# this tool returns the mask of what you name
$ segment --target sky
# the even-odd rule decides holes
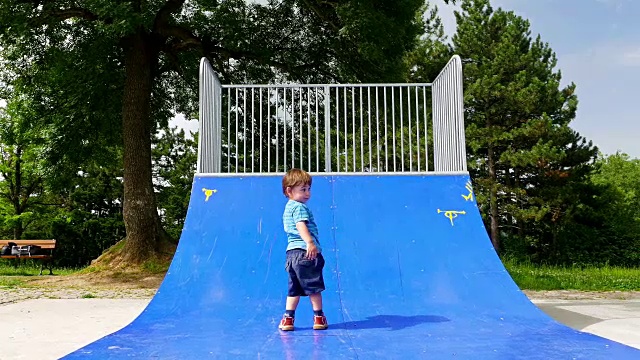
[[[542,41],[547,42],[558,58],[557,68],[562,72],[563,85],[575,83],[579,103],[576,117],[570,126],[596,145],[605,154],[625,153],[634,158],[640,158],[640,23],[637,19],[640,13],[640,1],[636,0],[491,0],[492,7],[512,11],[530,22],[532,37],[541,36]],[[460,8],[444,4],[444,0],[431,0],[437,6],[447,34],[451,36],[455,31],[456,23],[453,11]]]

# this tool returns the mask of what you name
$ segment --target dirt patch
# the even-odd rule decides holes
[[[162,268],[166,269],[170,264],[177,248],[176,244],[165,241],[159,243],[154,251],[143,259],[131,256],[125,249],[125,240],[122,240],[117,243],[105,251],[96,259],[92,261],[88,269],[89,270],[93,268],[117,270],[136,268],[141,267],[150,270],[158,270]]]
[[[21,277],[11,277],[23,281],[24,287],[43,288],[68,289],[105,290],[123,290],[140,289],[157,290],[163,281],[165,273],[151,274],[143,272],[101,271],[88,274],[78,274],[63,276]],[[541,291],[523,290],[526,296],[531,299],[552,300],[640,300],[640,291],[606,291],[600,292],[594,291],[560,290]]]
[[[556,300],[640,300],[640,291],[607,291],[603,292],[589,291],[565,290],[537,291],[526,290],[522,291],[531,299]]]
[[[40,287],[47,288],[51,287],[58,288],[66,288],[125,289],[157,289],[160,285],[164,278],[164,273],[154,274],[139,272],[109,271],[102,271],[88,274],[76,274],[64,276],[23,277],[19,278],[24,282],[24,286],[33,287]]]
[[[142,262],[136,262],[128,261],[124,249],[125,245],[123,240],[106,250],[100,257],[96,259],[86,268],[70,275],[58,276],[36,276],[12,277],[25,287],[39,288],[74,289],[104,289],[108,290],[123,289],[156,289],[160,286],[171,263],[176,246],[166,242],[162,243],[157,251]]]
[[[33,299],[88,299],[92,298],[107,299],[150,299],[155,295],[156,289],[107,289],[85,288],[56,288],[48,287],[44,288],[34,287],[8,288],[0,287],[0,306],[6,305],[22,301]]]

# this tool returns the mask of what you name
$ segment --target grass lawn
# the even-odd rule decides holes
[[[542,266],[517,262],[503,258],[503,263],[514,280],[522,290],[567,290],[590,291],[640,291],[640,268],[598,267],[583,268],[579,267],[566,267]],[[29,279],[46,278],[49,272],[45,269],[42,277],[37,276],[40,270],[39,263],[22,263],[16,268],[8,261],[0,261],[0,287],[18,287],[27,285]],[[168,264],[158,264],[154,262],[144,263],[142,269],[143,273],[160,276],[166,271]],[[55,277],[76,274],[80,275],[90,273],[97,270],[92,268],[80,269],[54,268]],[[120,272],[114,272],[107,275],[111,278],[130,281],[132,283],[136,282],[135,277],[129,280],[124,278]]]
[[[0,276],[37,276],[40,272],[40,264],[35,262],[31,263],[27,262],[22,262],[15,268],[11,262],[7,260],[8,261],[0,261]],[[79,271],[78,269],[54,268],[54,275],[68,275]],[[43,270],[43,275],[47,275],[49,272],[48,268]]]
[[[502,260],[505,266],[518,286],[524,290],[570,290],[593,291],[640,291],[640,268],[624,268],[604,266],[600,267],[560,267],[546,266],[518,263],[508,260]]]
[[[0,287],[16,287],[24,285],[26,283],[25,279],[32,277],[37,277],[40,271],[40,267],[39,263],[33,262],[34,263],[24,262],[20,263],[16,269],[9,260],[0,260]],[[54,268],[54,275],[70,275],[79,271],[76,269]],[[48,276],[49,270],[44,268],[43,272],[43,276]]]
[[[0,260],[0,290],[7,289],[32,287],[77,288],[95,287],[113,289],[157,288],[163,279],[168,268],[169,262],[161,262],[155,258],[137,266],[130,266],[115,268],[107,264],[100,266],[92,266],[81,268],[70,268],[54,267],[52,276],[48,275],[48,269],[44,269],[42,276],[38,276],[40,269],[40,263],[35,261],[28,261],[19,263],[18,267],[14,267],[13,263],[8,260]]]

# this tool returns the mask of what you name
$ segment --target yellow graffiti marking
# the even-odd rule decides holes
[[[205,201],[208,201],[210,196],[212,196],[212,194],[217,193],[217,190],[215,189],[210,189],[202,188],[202,190],[205,194],[206,198],[205,197]]]
[[[447,211],[438,209],[437,212],[440,213],[444,213],[444,216],[448,218],[450,221],[452,226],[454,226],[454,224],[453,219],[458,217],[459,214],[464,215],[467,213],[464,211],[455,211],[449,210]]]
[[[466,184],[465,188],[469,191],[468,195],[461,195],[465,200],[466,201],[472,201],[473,199],[473,194],[472,185],[470,181],[469,180]]]

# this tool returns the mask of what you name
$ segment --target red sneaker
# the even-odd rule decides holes
[[[292,317],[287,316],[283,316],[279,326],[279,329],[285,331],[290,331],[294,330],[294,318]]]
[[[314,315],[314,322],[313,329],[316,330],[324,330],[328,328],[328,325],[325,315],[319,316]]]

